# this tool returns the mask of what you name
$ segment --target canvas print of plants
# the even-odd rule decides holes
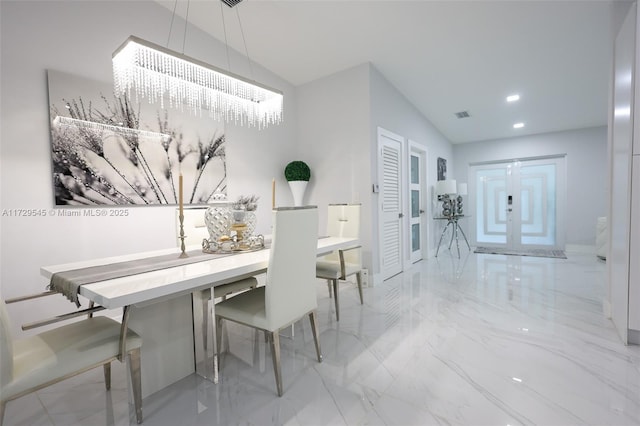
[[[161,110],[159,105],[152,105],[142,98],[139,104],[126,96],[115,97],[110,83],[103,83],[65,73],[48,70],[54,193],[56,205],[96,206],[103,205],[141,205],[178,204],[178,175],[183,174],[184,204],[205,204],[214,193],[226,193],[226,174],[225,137],[222,124],[210,119],[207,114],[201,115],[175,109]]]

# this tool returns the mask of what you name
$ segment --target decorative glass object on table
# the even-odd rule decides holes
[[[238,236],[238,240],[247,239],[254,235],[257,223],[257,218],[256,214],[257,204],[259,197],[255,195],[245,196],[240,196],[232,205],[232,209],[234,213],[234,221],[235,225],[231,225],[234,230],[238,227],[238,223],[242,223],[246,226],[240,230],[240,234]],[[238,220],[235,219],[237,214]],[[243,216],[241,220],[239,216]]]
[[[203,241],[203,248],[206,251],[213,251],[217,250],[223,236],[229,236],[232,219],[232,212],[228,201],[225,194],[219,193],[214,193],[209,202],[210,206],[205,213],[205,221],[210,239]]]
[[[243,244],[243,239],[245,238],[244,233],[247,229],[247,226],[245,222],[246,214],[246,210],[244,205],[234,205],[232,211],[232,219],[231,230],[235,232],[235,237],[238,244],[238,248],[245,248],[246,244]]]
[[[241,196],[234,202],[229,202],[224,194],[215,193],[209,202],[210,206],[205,213],[205,222],[211,238],[203,240],[203,251],[209,253],[229,253],[233,251],[250,251],[264,248],[264,236],[254,234],[257,222],[256,212],[258,197],[254,195],[248,196]]]

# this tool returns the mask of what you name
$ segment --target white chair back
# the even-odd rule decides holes
[[[273,236],[267,273],[265,292],[265,312],[268,325],[270,330],[276,330],[293,322],[313,310],[317,308],[317,301],[315,283],[316,259],[318,235],[318,214],[316,206],[306,206],[298,208],[281,208],[273,211]]]
[[[347,237],[360,238],[360,224],[361,204],[331,204],[328,206],[327,225],[327,235],[333,237]],[[346,263],[361,265],[362,263],[360,250],[352,250],[344,253]],[[339,261],[339,257],[336,251],[324,257],[327,260]]]
[[[11,381],[13,377],[13,343],[11,333],[11,326],[5,306],[4,301],[0,300],[0,387],[3,387]]]
[[[183,222],[183,229],[185,237],[185,246],[196,245],[200,246],[204,238],[208,239],[209,235],[205,221],[205,213],[208,207],[205,206],[201,207],[191,207],[182,209],[184,217]],[[180,247],[180,232],[179,209],[176,209],[176,236],[177,246]]]

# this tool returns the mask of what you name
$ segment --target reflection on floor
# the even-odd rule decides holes
[[[228,326],[230,350],[222,358],[221,382],[218,386],[191,376],[144,400],[145,425],[338,425],[378,424],[383,425],[505,425],[528,424],[555,425],[640,425],[640,346],[622,346],[610,321],[602,316],[602,302],[605,296],[605,264],[590,255],[568,255],[568,260],[464,253],[460,260],[446,251],[437,258],[419,262],[408,271],[377,286],[365,289],[365,304],[361,307],[354,284],[341,285],[341,321],[337,324],[325,283],[318,281],[319,315],[324,363],[317,363],[308,320],[297,324],[294,339],[281,338],[284,397],[277,398],[270,354],[261,335],[239,326]],[[100,369],[8,403],[4,425],[123,425],[131,423],[124,367],[116,365],[112,392],[105,393]]]

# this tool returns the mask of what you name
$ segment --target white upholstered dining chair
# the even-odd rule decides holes
[[[103,316],[89,318],[61,326],[23,339],[12,340],[11,327],[4,302],[0,300],[0,426],[2,423],[7,402],[100,366],[104,367],[106,389],[110,390],[110,363],[117,359],[123,360],[124,356],[128,356],[137,423],[143,423],[140,359],[141,338],[136,334],[112,319]]]
[[[338,281],[343,280],[352,275],[356,274],[357,285],[361,304],[363,304],[362,279],[362,269],[361,246],[357,245],[352,247],[335,251],[318,259],[316,266],[316,278],[327,279],[330,297],[333,285],[333,295],[335,303],[336,318],[339,322],[339,302]],[[360,214],[361,206],[357,204],[330,204],[328,208],[327,225],[327,235],[333,237],[360,237]]]
[[[273,210],[273,236],[267,271],[266,285],[238,295],[216,304],[216,317],[217,335],[220,340],[222,320],[227,320],[265,331],[270,343],[278,396],[282,396],[283,388],[280,361],[279,331],[307,315],[310,319],[318,362],[322,361],[316,317],[317,300],[315,286],[315,267],[318,237],[317,232],[318,215],[316,206],[281,208]],[[218,350],[222,347],[218,339]]]

